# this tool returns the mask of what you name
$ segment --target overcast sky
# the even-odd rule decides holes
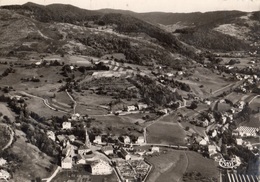
[[[31,1],[39,4],[46,5],[55,3],[70,4],[86,9],[93,9],[91,10],[106,8],[120,9],[129,10],[137,12],[149,12],[153,11],[172,12],[191,12],[200,11],[202,12],[220,10],[230,10],[253,11],[260,11],[260,0],[31,0]],[[29,1],[24,0],[0,0],[1,5],[19,4],[23,4]]]

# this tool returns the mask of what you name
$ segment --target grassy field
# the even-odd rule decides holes
[[[212,160],[204,157],[200,154],[192,151],[188,151],[187,153],[189,164],[186,172],[191,172],[195,171],[200,172],[203,176],[208,177],[213,177],[217,178],[218,176],[218,167],[217,169],[218,164]]]
[[[252,108],[254,110],[258,110],[258,107],[260,107],[260,97],[258,97],[254,99],[250,104],[250,108]]]
[[[152,125],[147,128],[148,139],[147,139],[149,143],[154,143],[169,144],[184,145],[185,143],[184,139],[185,137],[185,133],[183,129],[177,124],[165,123],[161,123],[159,122]]]
[[[29,110],[34,112],[38,114],[43,117],[48,118],[50,118],[52,116],[63,116],[64,114],[65,113],[61,113],[57,111],[52,110],[45,105],[42,100],[35,98],[30,98],[27,103],[29,104],[27,106]]]
[[[188,164],[188,161],[186,157],[184,152],[168,150],[166,154],[162,154],[162,152],[159,156],[155,156],[148,158],[148,162],[154,166],[147,180],[147,182],[171,182],[178,181],[182,176],[185,171]]]
[[[28,140],[25,138],[25,134],[22,131],[18,130],[15,131],[17,138],[17,139],[10,150],[17,155],[22,159],[21,166],[17,168],[13,175],[13,180],[16,181],[30,181],[35,178],[38,177],[42,178],[49,177],[51,173],[46,170],[47,168],[51,170],[56,167],[50,163],[51,158],[47,156],[43,153],[35,146],[31,144],[26,142]]]
[[[98,128],[103,129],[103,131],[108,133],[112,133],[119,136],[121,135],[125,135],[125,134],[138,136],[142,135],[142,127],[129,122],[127,122],[120,117],[118,116],[96,116],[94,117],[98,122],[93,123],[94,126]],[[109,131],[108,128],[111,128]]]

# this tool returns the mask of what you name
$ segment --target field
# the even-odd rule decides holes
[[[15,114],[12,112],[10,110],[6,105],[6,104],[0,102],[0,112],[4,115],[2,116],[6,116],[12,121],[16,120],[15,119]]]
[[[250,103],[250,108],[252,108],[252,109],[257,111],[258,109],[259,106],[260,108],[260,96],[256,98]]]
[[[65,114],[57,111],[52,110],[44,104],[42,100],[37,98],[31,98],[28,100],[28,104],[27,106],[29,110],[34,112],[38,114],[43,117],[48,118],[50,118],[52,116],[62,116]]]
[[[94,176],[90,173],[83,168],[85,167],[80,167],[80,169],[67,170],[63,170],[57,174],[57,176],[51,181],[55,182],[68,181],[68,180],[78,182],[106,182],[104,181],[112,182],[116,182],[118,181],[117,177],[115,173],[113,173],[110,175],[100,176],[96,175]]]
[[[184,77],[182,80],[178,80],[178,81],[183,82],[190,85],[192,92],[197,95],[203,98],[209,96],[211,91],[213,92],[229,84],[226,80],[225,82],[224,79],[219,75],[211,71],[201,67],[197,67],[195,71],[194,72],[193,76],[188,78],[188,79]],[[203,86],[201,89],[200,86],[203,85]]]
[[[159,122],[152,125],[147,128],[147,133],[148,137],[147,139],[149,143],[156,143],[167,144],[184,145],[185,143],[184,139],[185,137],[185,133],[183,129],[177,124],[169,123],[161,123]]]
[[[187,167],[188,163],[188,161],[186,157],[184,152],[168,150],[165,155],[162,153],[158,156],[154,156],[150,158],[148,158],[148,162],[152,164],[153,168],[149,176],[148,177],[147,182],[173,182],[177,181],[181,178]]]
[[[50,163],[51,158],[46,155],[40,151],[37,147],[31,144],[26,142],[28,140],[25,138],[25,134],[22,131],[18,130],[15,131],[17,138],[17,139],[10,150],[20,158],[22,159],[21,166],[17,168],[13,176],[14,181],[31,181],[31,180],[36,178],[37,177],[44,178],[50,176],[50,172],[47,171],[47,169],[53,170],[55,167],[54,165]]]
[[[109,133],[113,133],[115,135],[122,136],[120,135],[125,135],[125,134],[138,136],[143,135],[142,131],[142,127],[126,121],[119,116],[116,116],[112,115],[110,116],[97,116],[93,117],[97,120],[96,122],[92,124],[96,127],[102,129],[109,134]],[[110,130],[107,129],[110,128]],[[100,122],[97,122],[98,121]]]
[[[186,172],[191,172],[195,171],[199,172],[205,177],[213,177],[217,178],[218,176],[218,167],[217,169],[218,164],[211,159],[206,158],[204,157],[200,154],[192,151],[189,151],[185,154],[187,154],[189,163],[188,167]]]

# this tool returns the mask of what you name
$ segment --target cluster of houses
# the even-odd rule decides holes
[[[100,135],[96,135],[91,143],[86,127],[85,130],[85,141],[83,142],[73,135],[69,135],[61,134],[57,135],[52,131],[47,131],[47,136],[52,140],[60,144],[62,151],[60,164],[62,169],[67,170],[71,170],[74,166],[81,165],[85,165],[90,167],[86,169],[89,169],[92,175],[108,175],[115,171],[119,177],[120,175],[122,179],[127,179],[124,167],[120,167],[116,168],[113,166],[113,162],[116,163],[119,161],[127,163],[137,163],[135,170],[140,172],[135,173],[135,177],[141,175],[143,179],[150,169],[151,165],[147,164],[144,160],[144,155],[150,155],[160,152],[160,148],[155,146],[152,147],[148,150],[135,150],[133,146],[140,146],[145,145],[146,141],[144,136],[139,136],[134,142],[129,136],[125,136],[117,138],[119,145],[117,145],[114,143],[108,143],[103,141],[104,138]],[[62,130],[69,130],[73,129],[72,124],[75,121],[82,119],[79,114],[73,114],[69,120],[62,123]]]

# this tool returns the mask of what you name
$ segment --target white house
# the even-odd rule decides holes
[[[217,149],[215,145],[209,145],[208,147],[208,151],[210,156],[216,153],[217,153]]]
[[[152,152],[158,152],[159,153],[160,152],[160,148],[158,147],[153,146],[151,149]]]
[[[139,136],[136,142],[136,143],[141,145],[145,143],[145,140],[143,136]]]
[[[0,179],[3,179],[8,180],[10,178],[10,174],[8,172],[4,170],[0,170]]]
[[[207,145],[207,141],[204,139],[202,139],[199,143],[199,145],[206,146]]]
[[[102,160],[100,160],[96,163],[93,163],[91,166],[92,175],[107,175],[111,174],[113,170],[111,166],[109,165],[110,164]]]
[[[147,104],[139,103],[137,105],[138,110],[143,110],[147,108],[149,106]]]
[[[125,136],[124,139],[124,143],[126,144],[130,144],[131,141],[129,136]]]
[[[62,129],[71,129],[71,122],[63,122],[62,125]]]
[[[72,167],[72,158],[68,156],[68,157],[63,158],[61,162],[61,167],[64,169],[71,169]]]
[[[102,150],[106,155],[110,155],[114,153],[114,150],[112,146],[106,146],[102,148]]]
[[[6,159],[0,158],[0,166],[2,166],[6,164],[8,162],[5,160]]]
[[[95,140],[92,142],[98,144],[102,144],[102,137],[100,136],[95,136]]]
[[[128,112],[131,111],[135,111],[136,110],[136,106],[127,106],[127,110]]]
[[[54,141],[56,140],[56,137],[54,132],[52,131],[47,131],[47,134],[48,138],[49,138]]]
[[[237,138],[236,141],[237,145],[242,145],[243,144],[243,140],[241,138]]]

